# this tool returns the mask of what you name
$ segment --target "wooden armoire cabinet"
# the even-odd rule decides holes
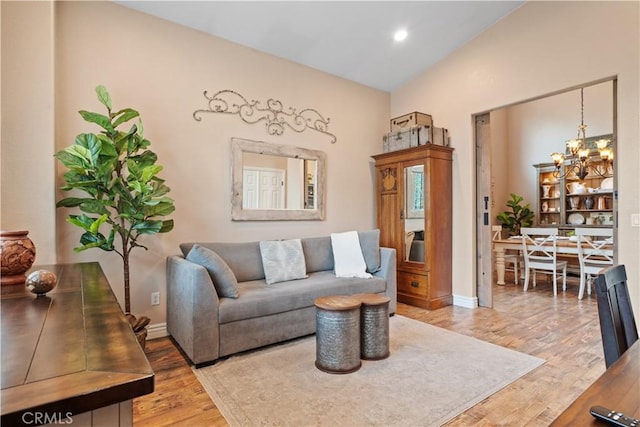
[[[372,156],[375,160],[376,178],[376,200],[377,225],[380,230],[380,246],[396,248],[397,255],[397,301],[432,310],[452,303],[452,148],[429,144],[420,146]]]

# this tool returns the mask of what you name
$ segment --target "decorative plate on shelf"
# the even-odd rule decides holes
[[[606,189],[607,190],[613,189],[613,178],[604,178],[601,183],[600,188],[604,190]]]
[[[570,215],[569,215],[567,219],[569,223],[569,224],[576,225],[583,224],[585,220],[584,216],[579,213],[574,213]]]

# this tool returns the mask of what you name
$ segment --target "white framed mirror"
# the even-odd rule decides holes
[[[238,138],[231,138],[232,164],[232,220],[237,221],[300,220],[324,220],[325,173],[326,169],[325,162],[326,156],[324,152],[296,147]]]

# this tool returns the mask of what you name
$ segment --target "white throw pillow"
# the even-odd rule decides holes
[[[306,266],[301,242],[300,238],[291,240],[275,241],[260,241],[259,243],[265,276],[266,283],[268,284],[304,278],[308,277],[306,273]]]
[[[359,241],[358,233],[355,231],[340,233],[331,233],[331,240],[334,259],[334,265],[336,277],[347,277],[370,278],[373,276],[365,271],[367,268]]]

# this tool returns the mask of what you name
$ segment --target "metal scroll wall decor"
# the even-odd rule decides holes
[[[252,124],[265,121],[267,132],[271,135],[282,135],[287,127],[299,133],[309,129],[328,135],[331,139],[331,143],[336,143],[337,137],[328,131],[329,118],[324,118],[317,110],[309,108],[299,111],[290,107],[285,109],[281,101],[271,98],[267,100],[266,105],[256,100],[249,101],[238,93],[232,90],[221,90],[212,95],[208,95],[208,91],[204,91],[204,96],[208,101],[208,108],[196,110],[193,114],[195,121],[201,121],[201,113],[218,113],[238,115],[245,123]]]

